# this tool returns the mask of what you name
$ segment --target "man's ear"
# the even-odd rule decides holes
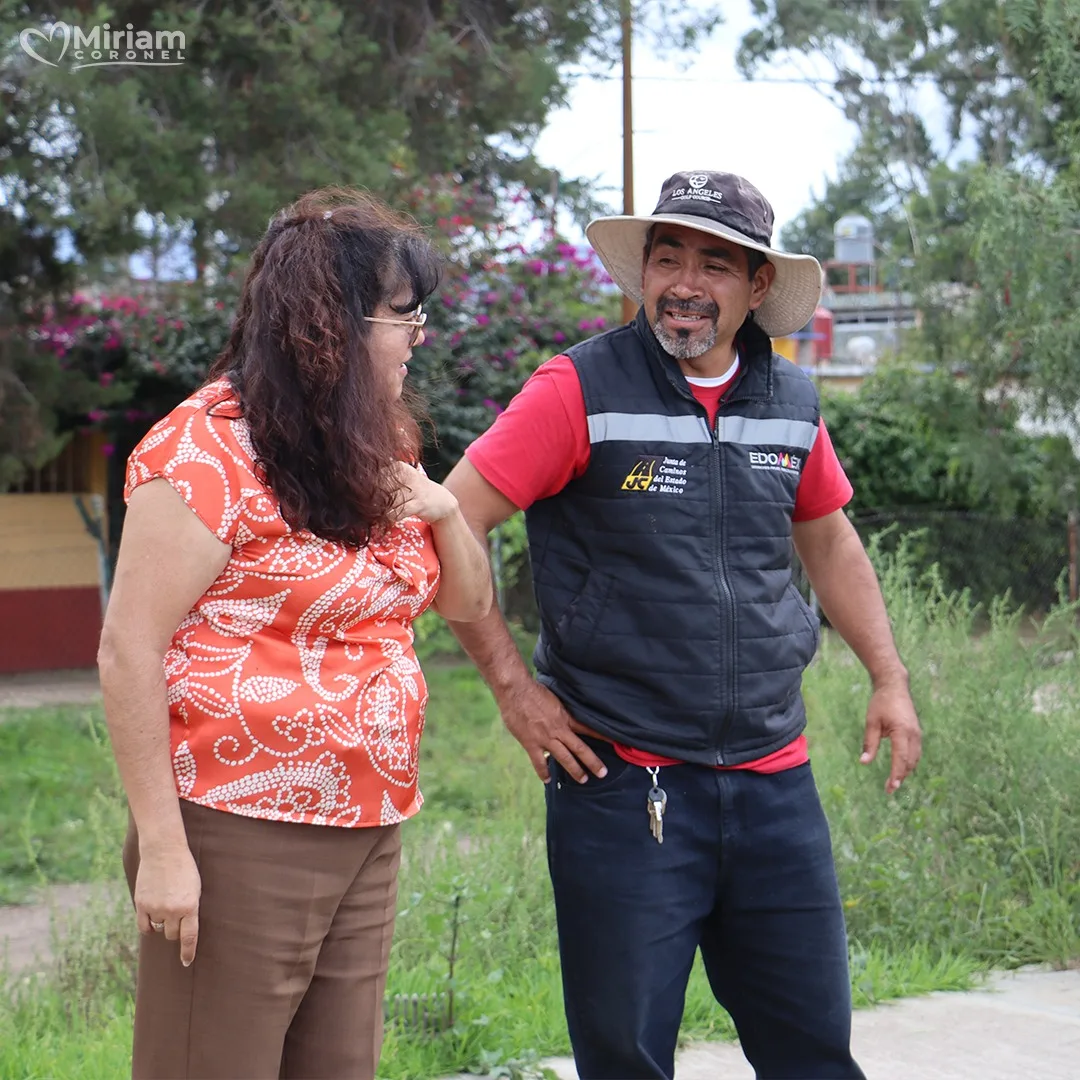
[[[766,262],[757,270],[752,283],[749,310],[756,310],[764,300],[775,279],[776,267],[770,262]]]

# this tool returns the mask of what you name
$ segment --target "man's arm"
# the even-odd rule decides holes
[[[546,783],[550,779],[545,755],[550,752],[579,783],[587,780],[586,768],[600,777],[606,774],[605,766],[578,736],[581,729],[553,694],[534,680],[517,647],[497,605],[493,605],[487,616],[476,622],[464,623],[448,621],[452,630],[492,691],[507,727],[525,748],[539,777]],[[518,508],[483,477],[467,458],[462,458],[446,479],[443,485],[456,496],[462,514],[475,535],[485,546],[489,532],[516,513]]]
[[[882,737],[892,741],[892,764],[885,791],[892,794],[916,766],[921,755],[921,732],[908,687],[908,674],[897,651],[877,577],[861,541],[842,509],[822,517],[793,524],[794,544],[826,616],[868,671],[874,690],[868,710],[862,762],[868,765],[875,757]]]

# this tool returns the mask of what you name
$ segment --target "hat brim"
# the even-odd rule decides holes
[[[769,337],[782,337],[800,330],[811,321],[821,298],[823,287],[822,268],[814,256],[781,252],[761,244],[730,228],[695,215],[659,214],[650,217],[614,216],[595,219],[586,227],[586,237],[610,276],[622,292],[638,303],[642,302],[643,255],[646,235],[650,227],[657,224],[678,225],[723,238],[766,255],[776,270],[773,282],[765,298],[755,312],[755,322]]]

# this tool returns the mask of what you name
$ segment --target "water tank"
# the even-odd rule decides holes
[[[834,224],[834,259],[838,262],[846,264],[871,264],[875,262],[873,225],[869,219],[862,215],[850,214],[841,218]]]
[[[872,366],[878,358],[878,343],[872,335],[859,335],[848,339],[846,352],[849,359],[856,364]]]

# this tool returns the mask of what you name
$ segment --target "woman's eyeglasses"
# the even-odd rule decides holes
[[[427,320],[427,314],[420,305],[408,318],[399,319],[376,317],[364,317],[364,321],[387,324],[408,326],[414,328],[409,341],[409,348],[415,346],[419,339],[422,330]]]

